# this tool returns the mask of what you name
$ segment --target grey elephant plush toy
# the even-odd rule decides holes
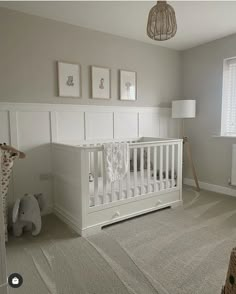
[[[13,215],[12,213],[13,219],[12,218],[13,224],[13,234],[18,237],[22,235],[23,231],[32,231],[32,236],[36,236],[40,233],[42,225],[41,217],[41,213],[44,209],[44,199],[42,194],[33,195],[31,194],[25,194],[23,198],[17,200],[14,205],[13,210]]]

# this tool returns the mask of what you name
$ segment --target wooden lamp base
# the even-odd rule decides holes
[[[190,143],[188,139],[188,137],[183,137],[184,150],[185,149],[187,150],[187,154],[188,160],[190,164],[191,168],[195,183],[196,187],[196,189],[199,193],[200,189],[199,184],[197,176],[196,171],[193,160],[192,155]]]

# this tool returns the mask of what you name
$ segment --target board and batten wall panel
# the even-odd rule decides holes
[[[114,137],[113,130],[113,113],[111,112],[86,112],[85,114],[85,118],[86,140],[90,140],[99,139],[97,140],[105,139],[109,139]]]
[[[160,135],[160,117],[158,113],[140,113],[139,116],[139,130],[140,136],[155,137],[159,137]]]
[[[123,112],[119,112],[114,114],[114,138],[117,139],[132,138],[136,138],[139,136],[138,131],[138,113]]]
[[[167,115],[160,114],[160,137],[164,138],[168,137],[168,133],[169,129],[168,130],[169,122],[169,117],[165,116]]]
[[[58,138],[58,141],[75,141],[84,140],[85,138],[85,134],[84,129],[85,131],[84,122],[84,114],[83,112],[75,111],[74,112],[68,111],[61,112],[63,111],[56,113],[57,126],[57,130],[56,130]]]
[[[19,111],[17,114],[17,118],[18,140],[18,146],[26,151],[30,151],[45,144],[50,143],[51,139],[50,132],[50,115],[49,111],[45,112],[39,111],[40,112],[33,111],[29,112]]]
[[[0,111],[0,142],[3,143],[3,142],[8,143],[10,142],[10,133],[9,126],[10,128],[9,121],[9,115],[8,111]]]
[[[50,146],[51,140],[50,119],[50,115],[49,111],[19,111],[17,114],[17,126],[18,148],[23,151],[28,155],[25,159],[16,161],[14,169],[13,179],[14,183],[14,193],[17,198],[22,196],[26,193],[44,193],[47,197],[50,207],[52,203],[51,197],[52,193],[52,185],[50,180],[41,180],[41,175],[51,175],[51,150]]]
[[[52,158],[50,144],[52,142],[58,142],[70,144],[78,144],[86,141],[91,142],[113,139],[135,138],[145,136],[159,137],[165,135],[165,137],[178,137],[178,120],[174,120],[170,118],[170,110],[166,108],[155,108],[135,107],[128,109],[125,107],[109,107],[66,105],[19,103],[0,103],[0,120],[1,124],[0,133],[0,142],[8,142],[26,153],[26,158],[22,160],[17,160],[14,165],[12,184],[10,185],[8,201],[10,205],[19,197],[21,197],[26,193],[44,193],[47,197],[49,206],[53,206],[52,191],[52,169],[51,162]]]
[[[181,128],[181,119],[174,119],[170,118],[168,121],[168,137],[171,138],[175,138],[176,136],[181,137],[180,133],[181,134],[182,133]]]

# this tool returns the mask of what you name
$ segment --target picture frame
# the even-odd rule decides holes
[[[81,71],[80,64],[57,61],[58,69],[58,86],[59,96],[61,97],[65,97],[80,98],[81,96]]]
[[[111,71],[110,69],[105,67],[91,66],[91,74],[92,94],[92,98],[95,99],[111,99]]]
[[[120,71],[120,100],[127,101],[136,101],[137,99],[137,74],[135,71],[121,70]]]

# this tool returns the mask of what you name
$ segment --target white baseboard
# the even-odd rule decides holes
[[[236,197],[236,189],[228,187],[221,186],[208,183],[199,181],[199,185],[202,189],[210,191],[215,192],[222,194],[226,194],[227,195]],[[184,179],[184,184],[191,186],[195,186],[195,181],[193,179],[185,178]]]
[[[77,221],[73,218],[63,209],[57,206],[55,206],[53,210],[53,213],[60,219],[69,226],[76,232],[80,235],[82,235],[81,229],[78,226],[78,221]]]

